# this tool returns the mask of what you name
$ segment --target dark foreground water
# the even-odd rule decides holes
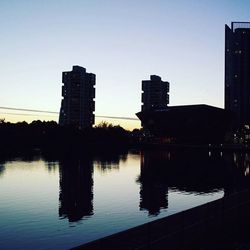
[[[17,158],[0,161],[0,249],[66,249],[144,223],[220,198],[237,190],[248,186],[249,162],[249,156],[245,153],[225,153],[194,150],[190,151],[182,150],[175,151],[159,150],[149,150],[140,152],[119,153],[99,156],[89,157],[83,154],[81,159],[75,156],[60,157],[55,159],[43,157]]]

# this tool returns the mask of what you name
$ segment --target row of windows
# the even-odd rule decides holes
[[[235,50],[235,52],[233,53],[237,54],[241,54],[242,52],[242,50]]]
[[[241,50],[236,50],[235,49],[234,54],[242,54],[244,52]],[[229,47],[227,50],[226,48],[226,52],[230,52],[230,51]]]

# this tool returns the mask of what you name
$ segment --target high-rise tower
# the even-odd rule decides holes
[[[225,28],[225,109],[233,112],[235,116],[234,123],[235,128],[239,128],[245,125],[250,125],[250,22],[232,22],[230,27],[226,25]]]
[[[62,80],[63,84],[62,89],[62,97],[59,121],[59,125],[71,125],[75,126],[79,128],[87,128],[91,127],[94,123],[94,119],[95,101],[94,102],[95,94],[95,74],[87,73],[85,68],[78,66],[73,66],[73,70],[68,72],[62,72]]]
[[[151,75],[149,80],[143,80],[142,83],[142,102],[143,104],[141,108],[141,111],[153,110],[166,108],[169,103],[169,94],[168,96],[169,88],[169,82],[165,82],[160,79],[162,78],[156,75]]]

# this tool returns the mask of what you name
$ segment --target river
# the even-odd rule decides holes
[[[176,213],[183,210],[220,198],[237,189],[245,188],[249,181],[249,157],[247,153],[237,152],[210,152],[206,150],[146,150],[142,151],[134,150],[134,151],[110,153],[89,156],[82,153],[81,157],[71,155],[56,157],[41,155],[24,156],[0,159],[0,249],[67,249],[116,232]]]

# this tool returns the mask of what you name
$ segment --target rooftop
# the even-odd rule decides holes
[[[235,29],[241,28],[242,29],[250,29],[250,22],[232,22],[231,24],[231,28],[233,31],[234,33]]]

